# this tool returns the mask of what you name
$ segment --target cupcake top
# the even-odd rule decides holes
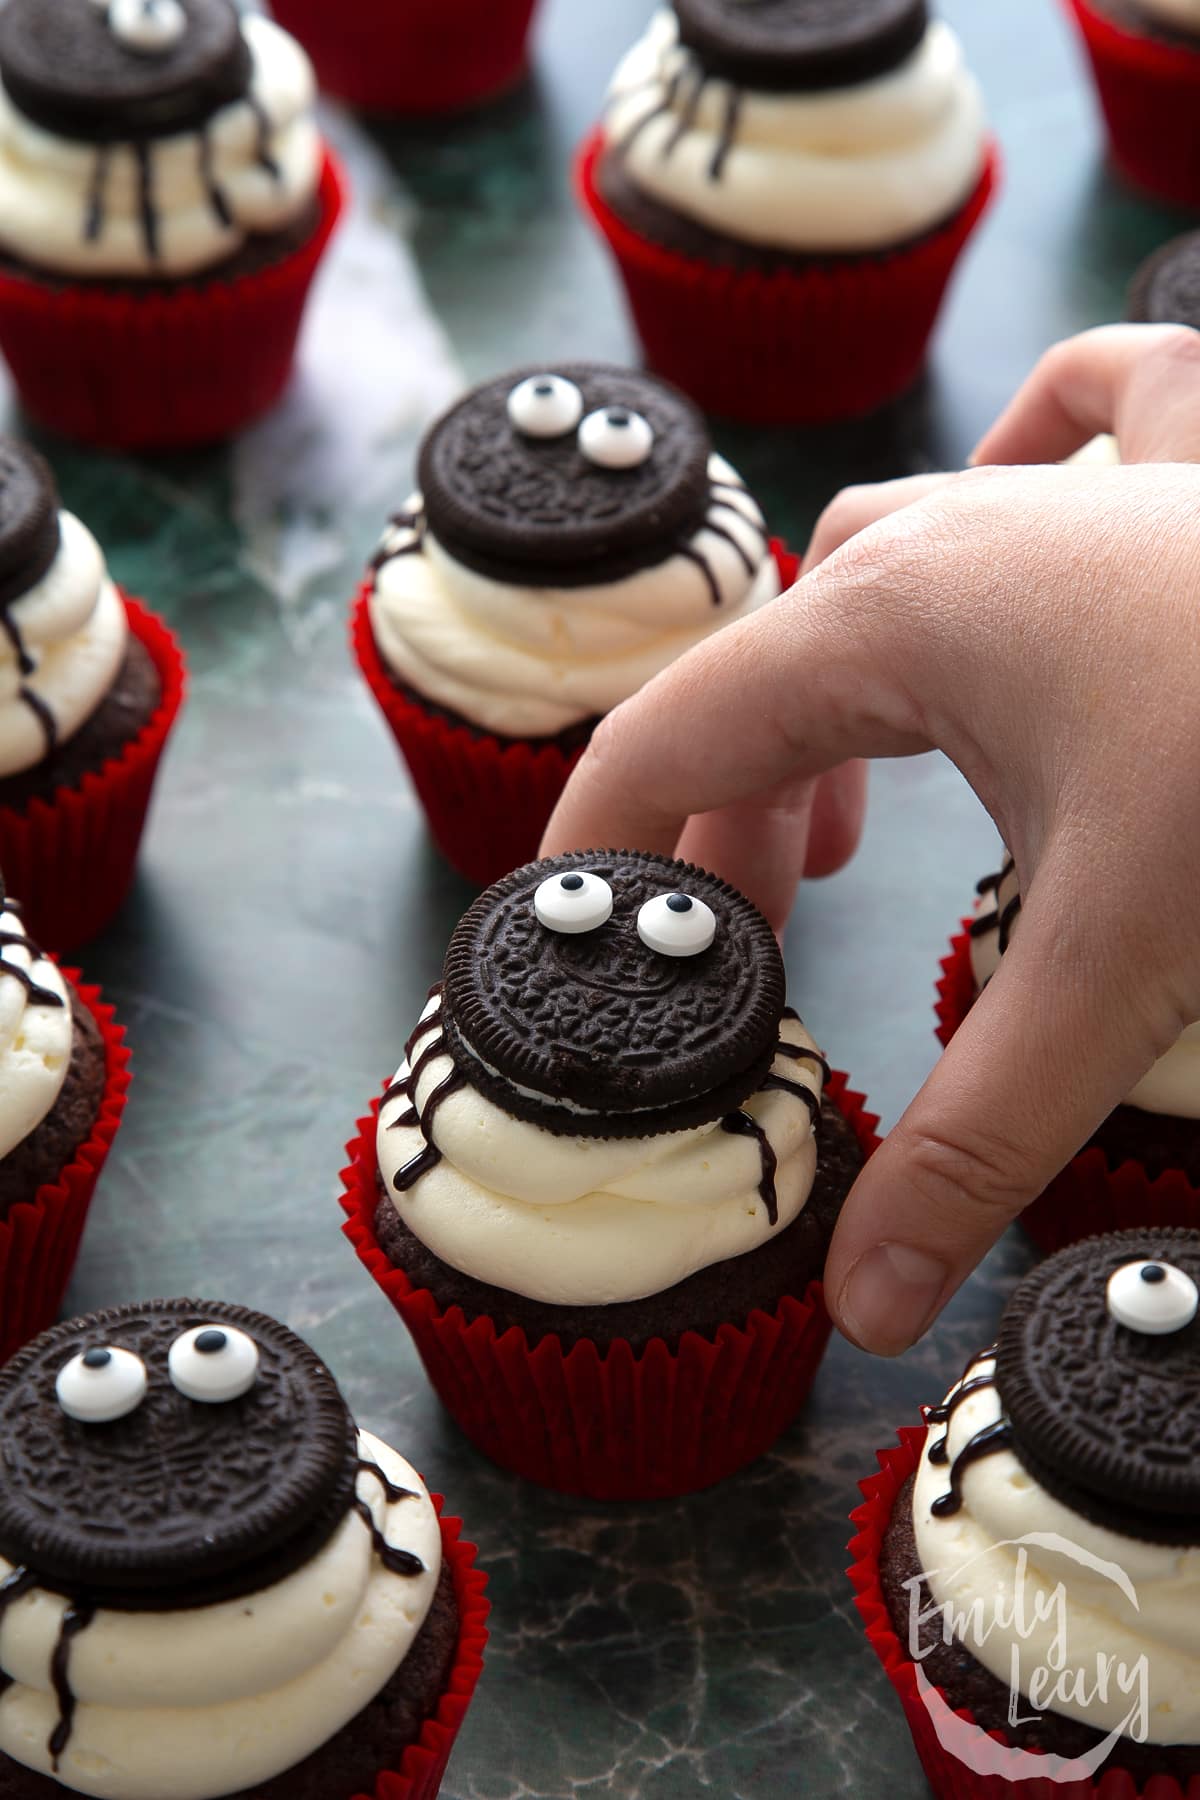
[[[981,95],[949,27],[929,20],[922,0],[678,0],[660,11],[614,74],[603,128],[606,147],[644,196],[722,237],[759,248],[800,253],[871,251],[910,240],[952,216],[979,180],[987,148]]]
[[[647,853],[578,852],[525,866],[487,890],[467,912],[451,940],[444,967],[381,1107],[377,1143],[383,1185],[406,1223],[439,1257],[464,1273],[532,1298],[559,1304],[610,1304],[661,1291],[700,1268],[754,1248],[795,1219],[809,1197],[816,1166],[815,1130],[826,1064],[786,1000],[782,959],[768,923],[734,887],[691,865]]]
[[[252,234],[277,231],[297,218],[314,197],[322,151],[312,116],[314,89],[311,67],[301,47],[271,22],[254,14],[239,15],[231,0],[8,0],[0,14],[0,246],[15,258],[51,272],[109,278],[175,278],[200,272],[233,257]]]
[[[1173,1046],[1160,1057],[1126,1097],[1125,1104],[1150,1112],[1200,1121],[1200,1021],[1186,1027]],[[1018,878],[1013,860],[1009,855],[998,872],[983,879],[979,884],[974,916],[970,925],[970,960],[976,988],[980,992],[995,972],[1019,922],[1021,903]]]
[[[8,899],[0,876],[0,1159],[6,1156],[38,1126],[54,1106],[64,1084],[72,1053],[73,1016],[66,983],[56,965],[44,956],[25,931],[18,902]]]
[[[975,1657],[1003,1682],[1041,1666],[1061,1670],[1065,1660],[1093,1668],[1093,1680],[1059,1683],[1049,1709],[1106,1731],[1122,1728],[1131,1710],[1131,1687],[1094,1681],[1097,1654],[1132,1672],[1144,1656],[1148,1683],[1146,1736],[1153,1743],[1200,1743],[1200,1318],[1200,1232],[1170,1229],[1122,1232],[1083,1241],[1047,1260],[1019,1285],[1005,1310],[998,1341],[974,1359],[942,1405],[927,1414],[930,1430],[914,1486],[913,1514],[918,1553],[936,1604],[952,1603],[961,1623],[978,1597],[975,1621],[956,1632]],[[1043,1596],[1059,1591],[1059,1606],[1035,1606],[1034,1583]]]
[[[122,1306],[62,1324],[33,1340],[0,1373],[0,1751],[75,1791],[114,1800],[207,1800],[256,1785],[305,1759],[360,1711],[400,1667],[429,1610],[440,1571],[440,1527],[428,1493],[405,1459],[356,1427],[329,1372],[308,1347],[275,1320],[233,1304],[177,1299]]]
[[[697,641],[778,593],[779,581],[761,513],[735,472],[713,452],[703,417],[683,395],[653,375],[603,364],[573,362],[503,375],[471,391],[432,426],[419,452],[419,490],[394,517],[373,562],[370,618],[378,649],[393,675],[425,698],[477,726],[512,736],[551,737],[611,709]]]
[[[0,437],[0,778],[36,766],[89,719],[114,683],[127,647],[128,627],[124,604],[109,577],[101,547],[80,520],[60,508],[53,475],[41,456],[15,439]]]

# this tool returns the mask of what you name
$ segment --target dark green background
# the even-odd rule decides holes
[[[432,853],[393,748],[345,649],[347,600],[385,512],[405,497],[419,429],[465,378],[572,354],[633,354],[612,272],[569,199],[568,154],[597,111],[606,76],[649,12],[644,0],[547,0],[530,87],[476,121],[432,130],[366,129],[331,109],[327,122],[355,177],[358,201],[319,285],[297,383],[281,411],[227,452],[176,460],[112,460],[47,441],[68,503],[98,531],[117,577],[168,617],[187,646],[192,697],[166,764],[136,891],[118,924],[82,960],[118,1006],[135,1051],[136,1083],[71,1288],[72,1311],[159,1291],[239,1298],[283,1315],[329,1358],[360,1420],[407,1452],[460,1511],[491,1575],[495,1627],[486,1673],[443,1791],[480,1800],[871,1795],[907,1800],[925,1791],[897,1705],[859,1631],[842,1574],[848,1512],[875,1453],[988,1337],[1004,1294],[1031,1253],[1013,1233],[922,1346],[890,1366],[835,1343],[804,1419],[757,1468],[713,1492],[673,1506],[598,1507],[530,1490],[479,1460],[433,1403],[403,1330],[340,1236],[335,1194],[341,1149],[375,1085],[392,1070],[468,890]],[[719,430],[718,441],[751,481],[776,527],[799,547],[817,510],[843,480],[957,463],[1045,345],[1078,327],[1119,316],[1131,267],[1181,221],[1122,190],[1102,168],[1092,96],[1055,0],[946,0],[984,85],[1006,160],[1004,192],[963,264],[917,418],[813,436]],[[786,941],[792,994],[818,1038],[893,1121],[934,1060],[931,1002],[938,957],[978,875],[993,863],[995,834],[953,769],[927,758],[877,770],[865,844],[849,871],[802,894]]]

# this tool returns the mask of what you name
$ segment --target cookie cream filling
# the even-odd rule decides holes
[[[180,277],[196,273],[234,256],[251,234],[277,231],[299,216],[316,191],[323,152],[312,113],[316,90],[311,65],[299,45],[268,19],[247,14],[241,24],[253,67],[247,96],[217,111],[202,130],[107,147],[55,135],[21,114],[0,84],[0,245],[11,254],[46,270],[94,277]]]
[[[979,179],[987,150],[982,97],[953,32],[944,23],[931,23],[920,46],[898,68],[861,84],[826,91],[785,94],[743,90],[705,73],[679,40],[674,12],[662,9],[623,60],[612,82],[603,130],[606,143],[644,194],[716,232],[740,242],[794,252],[859,252],[883,248],[919,235],[947,218],[965,201]]]
[[[73,1041],[73,1017],[68,988],[57,966],[41,955],[27,939],[19,912],[0,898],[0,1159],[6,1156],[40,1124],[56,1103],[69,1067]]]
[[[562,588],[511,585],[479,574],[454,559],[423,524],[420,495],[415,495],[382,543],[368,612],[380,656],[395,676],[428,698],[483,728],[510,736],[549,737],[612,709],[699,641],[778,595],[780,583],[761,512],[730,466],[715,454],[708,463],[711,490],[707,524],[692,536],[687,550],[625,578],[593,586]]]
[[[110,1800],[212,1800],[271,1779],[321,1747],[368,1704],[402,1664],[430,1610],[441,1569],[441,1537],[436,1511],[420,1478],[405,1459],[369,1434],[359,1432],[359,1452],[407,1495],[389,1503],[377,1475],[360,1472],[356,1490],[386,1542],[418,1556],[424,1573],[400,1578],[384,1568],[362,1516],[352,1511],[314,1559],[270,1588],[209,1607],[141,1613],[100,1609],[71,1642],[69,1676],[76,1702],[69,1739],[54,1770],[48,1744],[60,1711],[50,1670],[68,1600],[38,1587],[8,1605],[0,1625],[0,1667],[12,1682],[0,1698],[0,1751],[73,1791]],[[12,1571],[0,1558],[0,1580]]]
[[[812,1059],[778,1055],[771,1073],[808,1090],[813,1104],[784,1089],[761,1090],[743,1104],[776,1157],[774,1183],[777,1222],[772,1225],[761,1191],[763,1153],[755,1138],[723,1130],[719,1120],[695,1129],[622,1139],[559,1136],[511,1116],[467,1083],[443,1095],[432,1114],[429,1098],[455,1067],[447,1052],[424,1058],[411,1101],[430,1129],[405,1122],[411,1106],[407,1092],[395,1093],[380,1109],[377,1137],[378,1163],[387,1192],[405,1223],[439,1258],[469,1276],[539,1301],[568,1305],[605,1305],[634,1300],[669,1288],[699,1269],[755,1249],[798,1217],[811,1192],[817,1164],[813,1119],[823,1082],[817,1047],[800,1022],[787,1015],[779,1024],[780,1041],[812,1053]],[[396,1186],[397,1177],[433,1140],[440,1158],[403,1191]],[[421,1016],[431,1020],[441,1005],[435,994]],[[406,1062],[397,1073],[398,1084],[409,1075]]]
[[[1032,1686],[1049,1693],[1039,1669],[1054,1677],[1051,1711],[1107,1732],[1128,1726],[1139,1694],[1112,1674],[1106,1684],[1097,1680],[1098,1668],[1134,1670],[1146,1658],[1146,1742],[1189,1743],[1200,1741],[1200,1547],[1176,1548],[1137,1540],[1089,1522],[1044,1491],[1010,1449],[997,1449],[961,1471],[962,1506],[944,1518],[933,1514],[934,1503],[948,1491],[954,1459],[976,1434],[998,1423],[1003,1415],[996,1387],[987,1385],[965,1396],[949,1416],[948,1463],[933,1463],[929,1453],[947,1427],[932,1424],[912,1492],[916,1546],[935,1604],[953,1608],[954,1634],[999,1681],[1029,1698]],[[994,1371],[994,1357],[980,1357],[952,1394],[968,1380]]]
[[[57,744],[70,738],[93,714],[114,683],[126,651],[128,627],[124,605],[108,575],[104,555],[88,528],[69,512],[59,514],[60,543],[55,559],[38,582],[3,610],[8,628],[0,633],[0,778],[36,766]]]

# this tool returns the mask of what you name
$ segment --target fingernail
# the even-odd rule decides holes
[[[889,1242],[867,1251],[852,1268],[842,1288],[838,1311],[846,1331],[864,1348],[878,1354],[895,1356],[915,1342],[932,1320],[949,1279],[949,1269],[928,1252],[906,1245]]]

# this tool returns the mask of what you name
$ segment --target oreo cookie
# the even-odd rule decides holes
[[[674,555],[703,526],[710,499],[708,430],[698,409],[684,395],[653,375],[599,363],[567,362],[547,369],[519,370],[476,387],[432,426],[421,447],[417,472],[429,530],[450,555],[481,574],[521,586],[575,587],[622,578]]]
[[[212,1603],[266,1587],[304,1563],[327,1541],[353,1505],[357,1459],[355,1426],[330,1372],[301,1340],[272,1318],[228,1303],[176,1299],[121,1306],[58,1325],[26,1346],[0,1372],[0,1554],[43,1586],[114,1609],[155,1610]]]
[[[1200,1317],[1195,1315],[1195,1290],[1200,1284],[1200,1231],[1165,1229],[1121,1232],[1076,1243],[1039,1266],[1017,1288],[1004,1314],[996,1352],[995,1384],[1011,1431],[1011,1448],[1045,1489],[1083,1517],[1125,1535],[1168,1544],[1200,1544]]]
[[[1134,322],[1161,324],[1178,323],[1200,330],[1200,230],[1179,236],[1163,246],[1140,265],[1131,283],[1127,304],[1127,317]]]
[[[182,9],[182,28],[155,44],[123,29],[119,6],[101,7],[90,0],[7,0],[0,12],[0,80],[15,108],[41,128],[60,136],[91,143],[132,142],[198,130],[220,109],[246,96],[251,74],[251,59],[232,0],[170,0],[170,7]],[[156,0],[166,18],[167,0]]]
[[[563,1135],[614,1138],[683,1130],[726,1116],[759,1088],[774,1056],[785,999],[785,973],[777,941],[765,917],[734,887],[693,865],[648,853],[589,851],[534,862],[499,881],[476,900],[455,930],[445,958],[441,1024],[447,1048],[462,1076],[510,1114]]]
[[[12,438],[0,436],[0,609],[6,608],[36,584],[52,565],[59,547],[60,535],[57,492],[53,474],[44,459],[32,448]]]
[[[680,41],[695,53],[708,74],[751,89],[782,92],[819,91],[858,84],[885,75],[905,61],[921,43],[929,22],[925,0],[674,0]]]

